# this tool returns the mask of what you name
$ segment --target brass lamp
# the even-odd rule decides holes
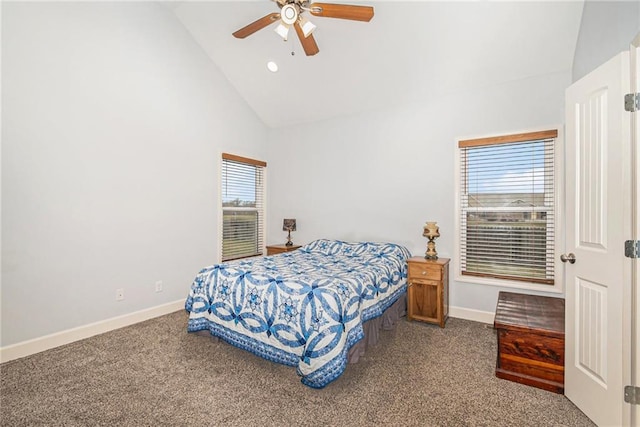
[[[439,229],[436,222],[431,222],[427,221],[423,228],[423,235],[429,239],[427,246],[427,250],[425,253],[425,259],[436,259],[438,258],[434,240],[440,236]]]
[[[287,241],[285,245],[288,246],[292,246],[293,244],[292,240],[291,239],[291,231],[296,231],[296,219],[284,219],[283,222],[283,231],[288,231]]]

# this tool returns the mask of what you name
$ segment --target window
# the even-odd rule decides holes
[[[557,130],[459,141],[460,186],[458,240],[460,260],[460,274],[467,275],[554,285],[555,182],[554,167],[554,148],[557,136]]]
[[[222,208],[222,260],[224,261],[253,256],[262,255],[264,246],[264,185],[266,164],[265,162],[223,153],[222,158],[221,194]]]

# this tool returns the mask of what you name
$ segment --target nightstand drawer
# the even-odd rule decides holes
[[[422,279],[429,280],[442,280],[442,270],[438,265],[434,268],[427,266],[419,264],[409,263],[409,280],[418,280]]]
[[[270,245],[266,246],[268,256],[293,251],[301,247],[300,245],[294,245],[288,246],[281,244],[283,245]]]

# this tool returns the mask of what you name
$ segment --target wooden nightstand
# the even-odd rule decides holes
[[[301,245],[297,245],[287,246],[284,244],[279,244],[277,245],[270,245],[266,246],[267,250],[267,255],[273,255],[281,253],[293,251],[301,247]]]
[[[450,258],[440,258],[432,261],[418,256],[408,259],[408,272],[407,319],[416,320],[438,324],[443,328],[448,317],[449,277],[448,273]]]

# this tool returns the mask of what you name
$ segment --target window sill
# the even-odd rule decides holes
[[[564,293],[560,283],[557,283],[559,279],[557,277],[555,285],[549,285],[537,283],[507,280],[490,278],[485,277],[471,276],[464,275],[457,273],[454,278],[457,282],[461,282],[473,284],[495,286],[505,288],[517,289],[559,294]]]

